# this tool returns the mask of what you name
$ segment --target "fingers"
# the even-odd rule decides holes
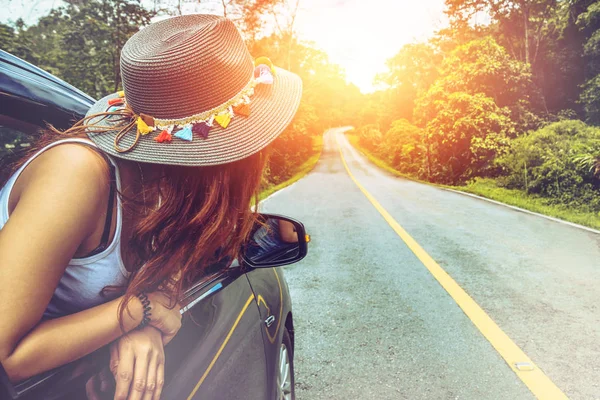
[[[110,347],[110,359],[109,368],[114,377],[116,378],[118,365],[119,365],[119,356],[118,345],[116,341],[115,343],[111,344]]]
[[[154,357],[149,361],[147,376],[146,389],[143,396],[142,400],[152,400],[156,390],[157,374],[158,361],[158,357]]]
[[[119,358],[115,376],[116,383],[116,387],[114,400],[126,400],[128,396],[133,377],[134,365],[134,355],[129,345],[125,342],[119,350]]]
[[[156,382],[156,389],[153,396],[152,400],[159,400],[161,395],[164,384],[164,361],[160,361],[157,367]]]
[[[144,354],[138,354],[135,359],[134,372],[133,380],[130,389],[130,394],[127,400],[141,400],[147,389],[149,365],[148,353]],[[151,379],[155,379],[154,377]]]

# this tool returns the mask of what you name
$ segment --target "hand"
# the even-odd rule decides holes
[[[180,306],[177,302],[172,308],[168,308],[173,305],[172,301],[165,293],[158,291],[147,294],[149,301],[150,299],[151,312],[150,325],[162,332],[162,340],[164,345],[168,344],[177,333],[181,327],[182,316],[180,310]]]
[[[142,329],[132,331],[123,336],[111,345],[110,350],[111,354],[110,369],[116,381],[115,400],[159,400],[164,382],[164,350],[161,331],[151,326],[147,326]]]

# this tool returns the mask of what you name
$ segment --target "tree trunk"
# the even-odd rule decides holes
[[[525,41],[524,45],[525,49],[525,61],[528,65],[530,61],[529,46],[529,28],[528,24],[529,16],[529,11],[528,7],[523,9],[524,23],[524,35]]]

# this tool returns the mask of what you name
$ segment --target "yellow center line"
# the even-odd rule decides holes
[[[349,169],[338,141],[338,147],[344,167],[353,181],[410,249],[454,300],[467,316],[496,350],[504,359],[508,365],[538,399],[567,399],[567,397],[500,328],[487,314],[433,259],[399,224],[364,187],[360,184]]]
[[[199,388],[206,378],[208,374],[211,370],[231,337],[242,317],[254,298],[254,294],[251,294],[247,300],[244,306],[238,315],[234,323],[222,344],[213,358],[211,362],[198,382],[191,393],[186,400],[191,400]]]

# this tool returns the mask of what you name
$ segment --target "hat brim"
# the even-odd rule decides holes
[[[251,114],[247,117],[236,115],[225,129],[214,123],[206,140],[194,135],[192,142],[174,138],[171,142],[159,143],[153,140],[158,132],[141,136],[137,144],[129,152],[119,153],[114,149],[114,140],[118,130],[112,130],[101,133],[87,132],[88,136],[101,149],[114,157],[147,163],[187,166],[206,166],[224,164],[243,159],[263,149],[275,139],[291,122],[299,106],[302,94],[302,81],[297,75],[277,67],[273,85],[258,84],[251,99]],[[108,100],[119,97],[116,92],[103,98],[94,104],[87,113],[88,116],[107,111],[109,107]],[[118,142],[123,149],[133,145],[136,134],[136,126]],[[116,124],[116,116],[92,123],[103,126],[112,126]]]

